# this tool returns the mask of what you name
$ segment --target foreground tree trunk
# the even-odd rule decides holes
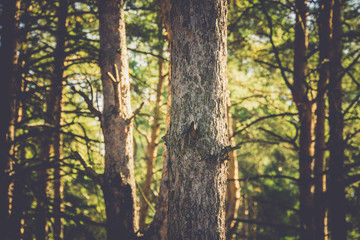
[[[331,1],[325,0],[320,0],[320,13],[318,22],[319,30],[319,54],[320,58],[319,61],[320,67],[316,103],[316,122],[315,133],[316,137],[315,146],[315,161],[314,166],[315,186],[314,201],[315,223],[315,239],[320,240],[327,239],[327,229],[326,206],[325,196],[326,186],[325,163],[325,152],[326,148],[325,135],[325,122],[326,118],[325,114],[326,108],[326,91],[329,78],[329,63],[330,41],[332,27],[331,20]]]
[[[5,1],[3,5],[3,13],[1,17],[2,22],[1,37],[1,72],[4,85],[0,88],[2,89],[1,93],[2,99],[1,114],[4,118],[1,124],[1,140],[0,144],[1,148],[0,163],[0,236],[6,239],[12,239],[11,235],[14,231],[13,227],[9,221],[9,218],[12,211],[12,207],[13,187],[9,178],[14,165],[14,148],[13,143],[15,135],[15,124],[17,116],[17,93],[19,89],[19,83],[16,74],[17,72],[18,56],[17,52],[18,48],[18,33],[17,35],[18,22],[20,11],[20,0],[14,1]]]
[[[136,211],[136,203],[137,201],[135,183],[133,163],[133,139],[132,114],[130,102],[130,87],[126,39],[124,12],[124,0],[99,1],[98,2],[99,9],[100,31],[100,62],[104,100],[104,104],[102,118],[102,127],[105,143],[105,169],[102,187],[105,201],[107,219],[106,226],[108,239],[131,239],[135,237],[135,233],[138,228],[138,221]],[[110,78],[108,73],[112,74]]]
[[[225,213],[224,209],[226,190],[226,163],[228,156],[228,138],[226,106],[227,102],[226,55],[226,25],[227,5],[225,0],[216,0],[206,1],[172,0],[171,19],[172,41],[171,46],[172,78],[172,98],[170,126],[165,138],[169,154],[169,174],[170,188],[169,192],[168,239],[225,239]]]
[[[299,181],[300,199],[300,213],[301,235],[301,240],[309,240],[314,239],[313,204],[313,199],[311,191],[312,182],[311,177],[312,171],[311,167],[312,159],[312,122],[313,120],[312,105],[307,96],[308,92],[306,80],[307,68],[308,31],[306,22],[308,13],[306,0],[296,0],[295,46],[294,53],[294,79],[292,92],[294,101],[295,102],[299,113],[300,125],[299,156],[299,167],[300,177]]]
[[[330,130],[329,147],[330,151],[329,166],[329,179],[328,190],[329,212],[329,227],[331,239],[336,240],[347,239],[347,229],[345,216],[345,188],[344,179],[344,142],[343,135],[344,121],[342,111],[342,68],[341,64],[342,50],[341,36],[342,32],[341,19],[341,10],[342,0],[333,0],[333,30],[331,46],[330,65],[330,74],[328,91],[329,109],[329,124]]]

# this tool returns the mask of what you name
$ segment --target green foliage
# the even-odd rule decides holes
[[[241,184],[241,204],[238,218],[254,221],[256,223],[240,223],[236,230],[239,240],[243,234],[258,239],[297,239],[299,226],[298,211],[299,204],[298,197],[299,193],[296,180],[299,176],[298,170],[299,121],[291,93],[285,83],[284,76],[292,83],[295,15],[293,1],[230,0],[228,14],[228,61],[227,70],[231,102],[230,111],[232,118],[236,120],[236,143],[242,147],[237,151]],[[106,219],[104,202],[101,189],[89,175],[74,153],[77,152],[96,173],[102,174],[104,167],[104,143],[99,119],[90,111],[82,96],[74,91],[72,87],[84,93],[92,101],[97,109],[102,110],[102,89],[98,64],[99,42],[97,7],[95,0],[69,1],[67,23],[65,72],[63,94],[63,110],[61,131],[63,138],[62,180],[64,185],[63,212],[65,239],[104,239],[106,235],[104,226]],[[60,1],[45,1],[27,0],[21,2],[19,63],[18,68],[21,81],[21,115],[17,121],[15,145],[18,168],[23,170],[18,178],[24,183],[23,193],[24,201],[24,239],[34,238],[36,208],[39,198],[38,180],[39,169],[46,168],[52,173],[54,160],[52,156],[47,166],[40,161],[41,139],[55,129],[44,124],[44,118],[49,87],[53,77],[57,22],[56,11]],[[126,1],[126,26],[133,109],[137,108],[144,101],[144,106],[134,120],[134,151],[136,184],[141,187],[145,179],[145,153],[154,118],[154,104],[159,76],[159,58],[164,60],[163,76],[167,76],[169,59],[167,36],[162,23],[159,2],[154,0],[144,1]],[[344,135],[346,140],[346,177],[347,221],[349,225],[349,239],[358,239],[360,235],[360,187],[359,183],[360,167],[360,114],[359,49],[360,33],[359,17],[360,2],[353,0],[344,3],[343,43],[344,47],[342,63],[344,69],[343,84],[343,109],[345,121]],[[316,2],[309,1],[309,50],[308,55],[309,73],[306,79],[310,89],[309,96],[311,100],[315,99],[319,65],[317,20],[320,8]],[[161,136],[165,135],[165,125],[167,94],[166,80],[163,88],[160,123],[160,137],[155,165],[150,203],[154,207],[159,192],[164,146]],[[151,222],[155,212],[149,210],[147,223]],[[49,193],[47,201],[53,203],[53,193]],[[54,185],[51,176],[49,182],[50,189]],[[49,216],[53,213],[50,207]]]

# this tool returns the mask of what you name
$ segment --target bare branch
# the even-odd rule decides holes
[[[294,73],[293,72],[291,69],[282,67],[283,66],[276,65],[272,63],[267,62],[257,59],[254,60],[254,61],[259,63],[262,64],[266,65],[272,68],[279,69],[290,73]]]
[[[126,120],[129,122],[130,123],[134,117],[138,114],[139,114],[140,111],[144,104],[144,102],[142,102],[138,108],[134,111],[133,112],[132,116]]]
[[[147,135],[135,125],[134,127],[137,132],[144,137],[148,145],[150,142]]]
[[[87,176],[91,177],[94,181],[95,180],[101,185],[103,184],[103,180],[102,176],[96,173],[94,169],[91,168],[91,166],[89,166],[77,151],[72,151],[74,158],[80,161],[80,162],[83,166],[85,169],[86,174],[87,172]]]
[[[133,52],[144,54],[153,56],[161,59],[165,61],[167,61],[169,60],[160,55],[155,54],[151,52],[147,52],[136,49],[130,48],[126,48],[129,50]]]
[[[347,186],[348,186],[357,182],[360,182],[360,174],[356,174],[358,175],[354,175],[350,176],[345,180],[344,185]]]
[[[300,228],[294,226],[282,224],[276,224],[272,223],[264,222],[248,219],[233,218],[231,220],[239,222],[247,223],[251,224],[262,225],[271,227],[281,229],[290,229],[300,231]]]
[[[263,178],[274,179],[286,179],[291,180],[297,182],[299,181],[299,179],[294,177],[283,175],[270,175],[264,174],[266,175],[258,175],[251,177],[239,179],[228,179],[228,181],[237,181],[242,182],[247,181],[258,180]]]
[[[149,200],[145,195],[142,189],[136,181],[136,185],[139,190],[139,191],[141,194],[141,195],[145,201],[147,205],[151,208],[154,213],[156,212],[155,208],[152,206]]]
[[[237,136],[235,135],[239,134],[245,130],[249,127],[261,121],[271,118],[287,116],[294,116],[298,114],[296,113],[282,113],[280,114],[274,114],[262,117],[259,118],[251,122],[241,129],[233,133],[233,136]]]
[[[276,61],[280,69],[281,74],[285,82],[285,83],[290,90],[293,91],[293,87],[291,83],[289,81],[284,70],[284,68],[282,65],[282,63],[279,55],[279,51],[275,44],[273,40],[273,25],[272,20],[268,13],[264,4],[264,0],[262,0],[260,1],[262,10],[264,13],[268,22],[270,32],[268,35],[269,39],[273,49],[273,51],[275,55]]]
[[[276,138],[281,142],[285,142],[290,144],[294,146],[296,148],[297,146],[295,142],[294,143],[294,139],[287,139],[284,137],[271,131],[261,127],[259,128],[258,129],[263,131]]]
[[[76,93],[77,93],[84,99],[88,106],[88,108],[92,114],[93,114],[101,120],[101,116],[102,116],[101,112],[95,107],[93,101],[83,92],[77,89],[74,86],[70,89]]]

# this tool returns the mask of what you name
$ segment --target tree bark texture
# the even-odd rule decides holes
[[[312,150],[311,150],[313,118],[312,109],[312,104],[307,97],[308,92],[306,80],[307,66],[308,33],[306,21],[308,13],[306,0],[296,0],[295,4],[296,12],[295,37],[294,62],[294,79],[292,93],[299,113],[300,125],[299,160],[299,167],[300,177],[299,181],[300,199],[300,213],[301,235],[301,239],[306,240],[314,239],[313,203],[313,199],[311,191],[312,182],[311,178],[312,170],[311,166],[312,160]]]
[[[318,85],[316,103],[316,123],[315,132],[316,138],[315,145],[314,172],[315,180],[314,184],[315,186],[314,201],[315,223],[315,239],[322,240],[327,239],[327,227],[326,208],[325,193],[326,189],[325,160],[325,153],[326,147],[325,136],[326,104],[326,95],[327,85],[329,81],[329,73],[330,69],[329,67],[330,61],[329,57],[330,49],[330,43],[332,28],[331,17],[332,19],[331,1],[323,0],[319,0],[320,8],[320,13],[318,22],[319,30],[319,64],[320,64]]]
[[[0,235],[5,239],[11,239],[12,227],[9,221],[10,214],[12,213],[13,189],[13,185],[9,178],[12,174],[14,163],[14,151],[15,125],[17,117],[17,94],[20,88],[20,84],[17,77],[17,72],[18,56],[17,52],[18,48],[18,33],[17,33],[20,10],[20,0],[14,1],[5,1],[3,7],[1,37],[1,72],[4,84],[2,88],[1,96],[2,100],[1,113],[4,118],[1,125],[1,133],[0,180]]]
[[[169,182],[170,180],[168,223],[168,239],[225,239],[225,213],[224,208],[225,202],[228,147],[229,143],[228,138],[226,105],[227,101],[226,57],[227,51],[226,42],[227,2],[223,0],[217,0],[205,1],[173,0],[171,8],[171,40],[172,86],[171,115],[170,126],[165,138],[169,154]]]
[[[342,68],[341,64],[342,50],[341,33],[342,35],[341,12],[342,0],[333,0],[333,31],[331,44],[330,63],[330,74],[328,91],[329,113],[329,124],[330,130],[329,147],[330,151],[329,166],[328,200],[329,202],[329,227],[331,239],[334,240],[347,239],[347,229],[345,215],[345,204],[344,163],[344,148],[345,148],[343,136],[344,121],[342,111],[342,100],[343,96],[342,89]]]
[[[105,201],[107,220],[106,226],[108,239],[117,239],[121,238],[128,239],[135,237],[135,233],[138,228],[138,220],[136,210],[136,206],[137,200],[134,173],[133,150],[133,130],[131,117],[132,115],[130,99],[130,87],[127,50],[124,11],[124,0],[110,0],[108,1],[98,1],[100,26],[100,62],[104,100],[104,104],[102,118],[102,127],[105,143],[105,169],[102,187]],[[114,76],[116,81],[112,81],[108,74],[109,72]],[[117,67],[118,71],[114,68],[114,63]]]

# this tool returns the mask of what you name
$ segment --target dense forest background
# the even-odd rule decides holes
[[[356,0],[311,1],[285,0],[228,0],[227,47],[227,72],[229,96],[228,111],[230,141],[235,150],[230,153],[226,207],[227,239],[339,239],[360,239],[360,233],[360,37],[360,2]],[[53,1],[20,0],[1,2],[1,79],[2,116],[4,120],[1,127],[0,218],[1,236],[10,235],[9,239],[106,239],[106,211],[100,176],[104,173],[105,148],[100,119],[104,100],[99,61],[100,42],[98,3],[94,0],[65,0]],[[139,216],[139,232],[144,233],[151,230],[155,214],[161,207],[158,200],[165,193],[159,190],[164,175],[163,161],[166,157],[164,139],[169,119],[168,108],[170,89],[169,12],[167,1],[135,1],[125,1],[126,35],[133,115],[133,153]],[[309,229],[317,238],[307,238]]]

